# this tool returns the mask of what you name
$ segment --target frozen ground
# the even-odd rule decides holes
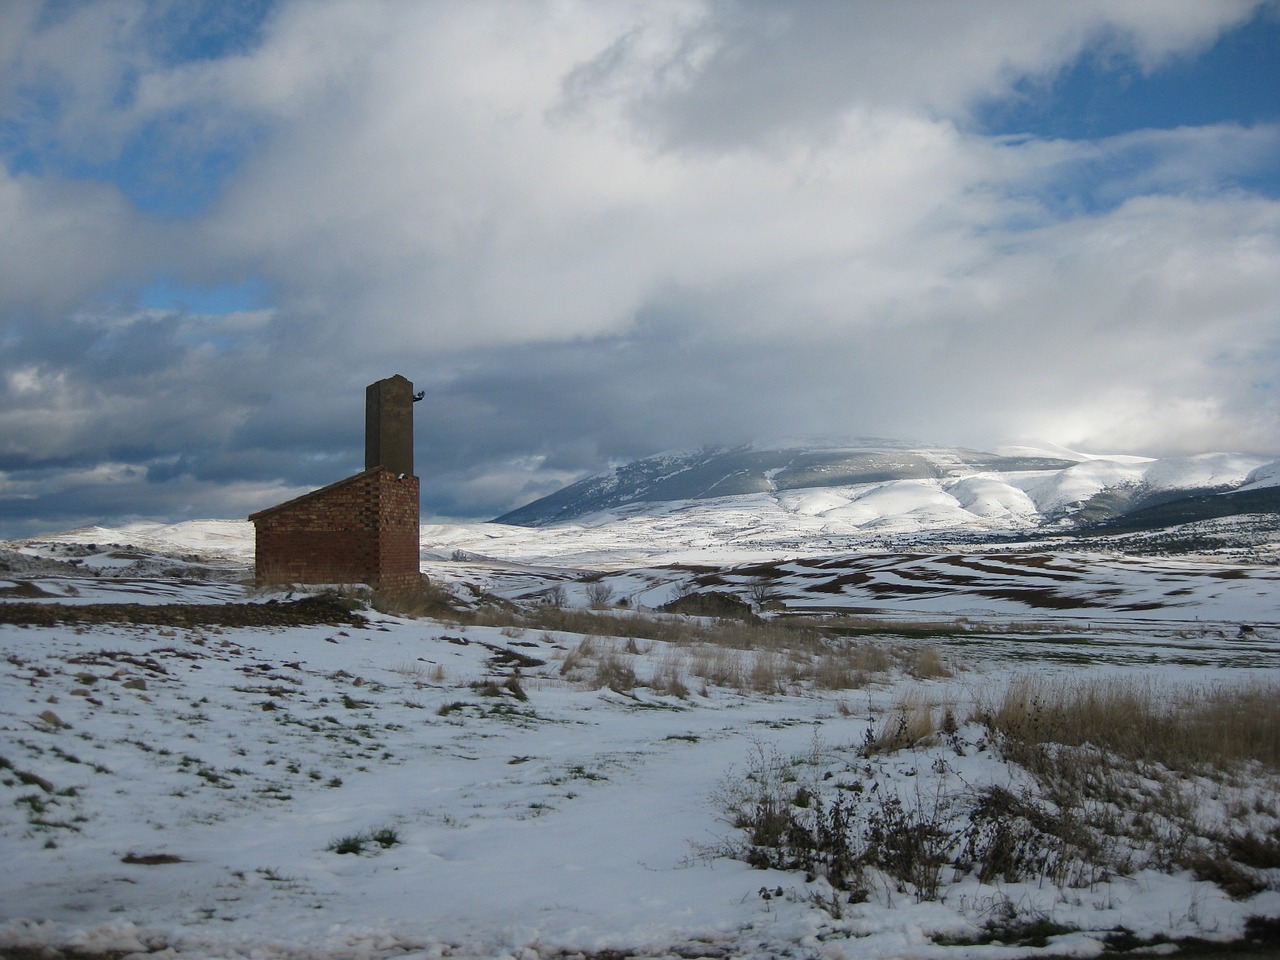
[[[1280,591],[1274,566],[1134,560],[1096,555],[904,555],[783,561],[750,552],[718,558],[752,565],[724,571],[650,566],[623,571],[616,554],[603,571],[564,567],[530,545],[524,553],[486,562],[453,557],[447,545],[423,567],[463,595],[486,591],[520,600],[561,585],[570,606],[583,606],[590,580],[600,574],[618,600],[616,637],[370,615],[363,624],[274,627],[68,623],[53,627],[0,625],[0,841],[8,869],[0,880],[0,946],[148,952],[177,957],[500,957],[633,956],[950,958],[1097,955],[1107,934],[1123,927],[1139,937],[1233,939],[1251,916],[1280,917],[1277,870],[1264,874],[1266,889],[1239,900],[1188,873],[1139,869],[1076,886],[949,877],[938,900],[920,901],[881,876],[865,902],[825,909],[823,884],[794,871],[758,870],[725,855],[738,837],[722,800],[764,757],[789,758],[816,779],[859,780],[909,800],[1029,787],[1025,772],[999,758],[968,713],[1016,677],[1134,676],[1172,685],[1274,680],[1280,666]],[[763,579],[792,608],[899,620],[874,642],[902,651],[927,646],[942,653],[942,675],[910,677],[904,658],[857,689],[824,690],[808,680],[782,681],[767,691],[695,678],[700,651],[659,640],[628,640],[627,617],[691,590],[748,593]],[[196,566],[221,566],[223,580],[140,577],[129,564],[166,562],[164,537],[144,526],[19,546],[31,560],[63,554],[113,577],[69,576],[57,567],[0,580],[0,603],[215,603],[270,600],[235,582],[247,557],[233,527],[207,552],[179,527]],[[1275,831],[1275,780],[1263,775],[1189,784],[1206,830],[1250,809],[1257,829]],[[948,706],[962,722],[953,737],[863,757],[859,748],[907,699]],[[1045,946],[982,943],[996,919],[1051,922]],[[597,687],[592,669],[604,660],[634,671],[637,683]],[[688,684],[682,697],[657,680],[674,672]],[[362,841],[359,854],[332,850],[341,841]],[[756,656],[738,652],[743,669],[759,669]],[[924,638],[921,623],[953,627]]]

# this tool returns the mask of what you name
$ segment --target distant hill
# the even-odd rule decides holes
[[[1083,530],[1106,524],[1126,529],[1234,515],[1241,512],[1280,513],[1280,466],[1268,458],[1228,453],[1161,459],[1126,456],[1096,457],[1061,449],[1014,448],[990,453],[971,449],[915,446],[888,440],[859,440],[841,444],[767,446],[757,445],[667,453],[639,460],[585,479],[495,519],[497,523],[537,528],[569,523],[601,524],[628,516],[696,512],[699,501],[793,514],[810,530],[817,519],[828,533],[899,533],[959,530],[1029,532],[1040,529]]]

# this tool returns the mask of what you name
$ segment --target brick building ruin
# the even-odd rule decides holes
[[[413,404],[416,399],[411,382],[399,374],[370,385],[366,391],[365,469],[357,474],[249,516],[256,529],[255,581],[260,585],[309,584],[367,584],[376,590],[395,593],[416,589],[421,583],[419,560],[419,481],[413,467]]]

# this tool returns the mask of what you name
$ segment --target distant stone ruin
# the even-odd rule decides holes
[[[256,538],[255,581],[260,585],[311,584],[367,584],[377,591],[399,593],[421,586],[419,559],[419,480],[413,466],[413,404],[416,399],[411,382],[399,374],[369,385],[366,391],[366,448],[365,471],[249,516]]]

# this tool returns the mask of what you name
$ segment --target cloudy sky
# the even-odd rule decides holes
[[[1169,455],[1219,450],[1280,454],[1280,3],[1254,0],[923,0],[899,3],[852,0],[526,0],[206,0],[4,0],[0,23],[0,537],[107,521],[241,516],[362,469],[364,385],[398,371],[427,393],[415,409],[425,518],[490,518],[610,464],[668,449],[797,434],[870,435],[979,446],[1037,437],[1088,451]]]

